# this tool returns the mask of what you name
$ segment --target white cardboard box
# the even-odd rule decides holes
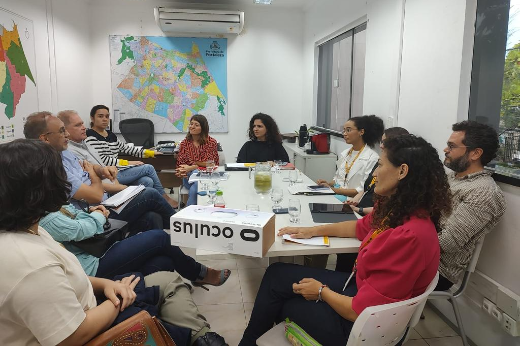
[[[273,244],[275,236],[275,214],[270,212],[257,212],[206,206],[192,205],[171,216],[170,222],[171,244],[178,246],[257,257],[263,257]]]

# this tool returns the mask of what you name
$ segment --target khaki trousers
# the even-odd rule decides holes
[[[204,316],[200,314],[196,305],[192,299],[190,291],[177,272],[157,272],[145,277],[145,283],[147,287],[152,286],[160,286],[159,313],[161,320],[174,325],[191,329],[192,333],[191,344],[199,337],[204,335],[210,330],[210,326]]]

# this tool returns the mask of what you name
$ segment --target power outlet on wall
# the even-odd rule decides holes
[[[491,301],[485,298],[483,300],[482,309],[488,313],[490,316],[492,311],[492,310],[495,306],[496,307]]]
[[[518,322],[510,316],[503,312],[502,316],[502,320],[501,324],[503,329],[509,334],[513,336],[519,336],[518,331],[519,331]]]

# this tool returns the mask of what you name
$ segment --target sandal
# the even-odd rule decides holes
[[[203,285],[219,286],[223,285],[228,279],[231,274],[231,270],[227,269],[220,270],[219,281],[217,284],[214,284],[207,282],[204,281],[204,277],[206,276],[208,269],[209,268],[202,269],[204,273],[203,278],[200,278],[194,281],[192,281],[192,285],[196,287],[200,287],[206,290],[207,291],[209,291],[209,289]]]

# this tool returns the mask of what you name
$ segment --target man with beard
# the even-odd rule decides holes
[[[472,121],[464,121],[452,125],[453,132],[449,138],[445,150],[445,157],[444,164],[453,171],[448,174],[449,181],[453,196],[452,200],[453,210],[451,215],[445,215],[441,221],[441,229],[438,234],[441,251],[439,270],[440,276],[436,290],[447,290],[457,281],[469,263],[477,242],[497,224],[506,209],[505,199],[500,189],[491,176],[492,172],[485,170],[484,166],[494,158],[499,146],[497,132],[489,126]]]

